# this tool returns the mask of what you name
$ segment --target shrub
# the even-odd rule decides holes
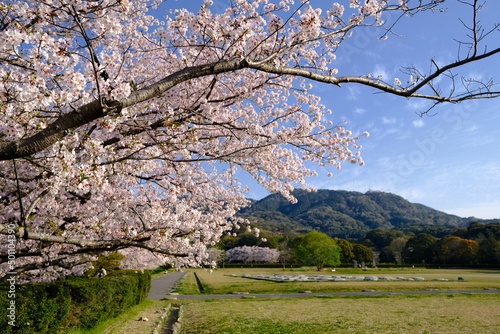
[[[65,333],[71,328],[90,329],[96,326],[98,322],[115,317],[132,306],[137,304],[146,298],[149,291],[151,277],[149,272],[144,273],[133,271],[117,271],[103,278],[92,278],[72,277],[62,281],[23,285],[17,286],[15,300],[16,304],[15,319],[16,328],[8,324],[0,321],[0,333],[27,333]],[[0,315],[2,319],[7,319],[7,308],[10,302],[7,296],[7,286],[3,285],[0,289]]]

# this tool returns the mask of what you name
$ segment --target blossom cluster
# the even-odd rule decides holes
[[[234,214],[247,203],[243,188],[234,177],[238,170],[246,171],[271,192],[280,192],[293,202],[292,189],[306,186],[305,178],[318,174],[307,162],[338,167],[344,162],[362,165],[360,138],[347,129],[341,120],[334,120],[307,80],[291,75],[277,75],[248,68],[215,75],[201,75],[195,79],[177,83],[156,97],[110,114],[70,131],[57,143],[23,159],[0,161],[0,225],[16,222],[37,237],[19,241],[17,252],[32,255],[19,257],[19,270],[26,270],[44,280],[68,274],[72,267],[92,259],[98,247],[88,242],[108,242],[104,251],[142,246],[141,258],[153,253],[178,266],[200,264],[208,258],[208,248],[237,223]],[[362,6],[356,1],[350,1],[353,13],[336,3],[325,13],[304,1],[295,1],[239,0],[221,13],[212,12],[209,0],[196,13],[181,9],[169,13],[164,19],[151,16],[149,10],[157,5],[156,1],[139,0],[117,1],[113,0],[87,1],[56,0],[36,1],[15,0],[0,4],[4,27],[0,32],[1,67],[0,72],[0,142],[15,142],[37,134],[63,115],[78,115],[78,107],[93,101],[122,101],[132,93],[186,68],[236,59],[248,59],[278,66],[313,69],[321,73],[334,74],[335,47],[346,37],[344,28],[353,21],[377,20],[387,1],[368,1]],[[36,263],[47,263],[41,271]]]
[[[226,252],[226,259],[228,262],[247,263],[273,263],[277,262],[280,255],[280,253],[277,249],[273,249],[268,247],[250,246],[241,246],[230,249]]]

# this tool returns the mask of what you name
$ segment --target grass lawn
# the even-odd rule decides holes
[[[447,295],[354,297],[293,298],[281,299],[235,299],[192,301],[183,301],[183,314],[180,333],[212,333],[263,333],[267,334],[278,333],[282,334],[339,333],[481,333],[497,333],[500,326],[500,300],[498,295],[451,295]]]
[[[190,270],[187,276],[178,292],[184,294],[199,294],[193,275],[193,271],[197,274],[204,288],[203,294],[225,294],[233,292],[266,293],[281,293],[298,292],[306,290],[314,292],[336,292],[359,291],[366,289],[373,289],[379,291],[417,290],[431,289],[450,290],[478,290],[486,288],[493,288],[500,289],[500,270],[420,269],[416,268],[402,269],[372,269],[365,271],[359,269],[339,268],[335,272],[327,271],[319,272],[311,268],[306,267],[300,269],[290,270],[259,268],[243,268],[219,269],[212,272],[205,270]],[[244,274],[254,275],[261,274],[271,275],[275,274],[292,275],[333,275],[372,276],[415,277],[424,277],[426,281],[362,281],[354,282],[350,281],[340,282],[276,282],[250,279],[240,277]],[[446,282],[430,280],[442,277],[451,280]],[[458,281],[458,277],[462,277],[464,281]]]
[[[455,294],[451,293],[437,295],[394,295],[335,297],[269,298],[240,298],[234,299],[146,301],[126,314],[115,324],[108,324],[104,328],[112,329],[109,334],[152,333],[152,324],[158,323],[159,317],[169,303],[182,304],[181,333],[212,334],[225,333],[280,334],[341,333],[396,333],[400,334],[427,333],[468,333],[495,334],[500,332],[500,294]],[[193,273],[196,272],[202,283],[206,294],[223,294],[233,292],[270,293],[281,293],[302,291],[325,292],[360,291],[364,289],[372,289],[377,291],[418,290],[432,288],[443,290],[478,290],[488,288],[500,289],[500,270],[392,269],[373,269],[366,271],[351,269],[338,269],[334,272],[326,271],[319,273],[312,267],[292,270],[255,268],[235,269],[217,269],[213,272],[202,270],[189,270],[182,282],[178,292],[182,294],[200,294]],[[242,274],[330,275],[422,277],[426,279],[447,278],[449,282],[429,281],[298,282],[272,282],[241,278]],[[145,315],[150,318],[151,322],[139,322],[138,318]],[[458,277],[462,277],[464,281],[458,281]]]

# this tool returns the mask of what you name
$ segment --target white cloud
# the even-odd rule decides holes
[[[388,73],[383,66],[379,65],[376,65],[372,73],[373,77],[384,81],[390,81],[390,77]]]
[[[419,119],[420,120],[416,120],[411,123],[414,125],[414,126],[419,128],[424,126],[425,124],[423,120]]]
[[[480,127],[476,125],[472,125],[464,130],[467,132],[475,132],[479,130],[480,128]]]
[[[382,119],[382,123],[385,124],[396,124],[396,118],[394,117],[383,117]]]
[[[348,91],[347,98],[349,100],[358,100],[360,96],[361,92],[359,88],[360,87],[354,86],[346,86],[349,92]]]
[[[403,189],[399,190],[397,194],[400,196],[413,203],[419,203],[419,204],[429,198],[429,194],[426,190],[422,189],[410,188],[412,189]]]
[[[483,82],[486,81],[485,77],[482,73],[476,72],[471,72],[467,75],[467,79],[468,78],[475,80],[479,82]]]
[[[411,100],[407,102],[409,108],[412,110],[419,112],[424,112],[429,108],[430,104],[430,102],[429,101],[421,100]]]

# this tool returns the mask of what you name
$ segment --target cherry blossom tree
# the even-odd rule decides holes
[[[270,263],[277,262],[280,255],[280,253],[278,250],[267,247],[251,246],[242,246],[229,249],[226,253],[226,260],[229,262],[252,263]]]
[[[109,0],[87,1],[61,0],[14,0],[0,3],[0,236],[1,276],[8,272],[29,275],[32,280],[45,280],[79,271],[100,253],[128,249],[139,258],[152,253],[177,266],[200,264],[207,258],[207,246],[215,244],[223,234],[239,223],[233,216],[238,209],[247,204],[243,188],[234,177],[237,170],[246,171],[271,192],[280,192],[293,201],[290,191],[295,187],[306,187],[305,178],[315,174],[308,162],[339,167],[342,162],[364,165],[359,153],[359,137],[328,116],[330,112],[312,92],[312,81],[333,85],[358,84],[403,97],[428,99],[437,104],[498,96],[490,82],[463,81],[462,89],[453,88],[445,94],[435,85],[444,79],[454,82],[457,77],[449,72],[465,64],[491,57],[500,51],[481,46],[483,35],[473,27],[468,53],[453,63],[442,66],[435,64],[428,74],[407,68],[408,80],[395,79],[392,84],[367,76],[336,76],[335,53],[349,37],[366,27],[379,27],[383,38],[394,28],[383,25],[382,14],[389,11],[402,17],[437,8],[444,0],[342,1],[323,11],[308,1],[233,0],[225,11],[212,11],[213,1],[204,1],[196,13],[181,9],[158,15],[159,0]],[[469,3],[474,14],[479,10],[476,0]]]

